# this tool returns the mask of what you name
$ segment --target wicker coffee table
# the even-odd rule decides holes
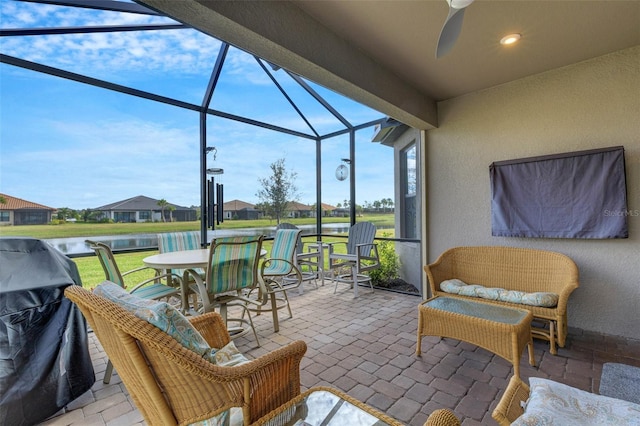
[[[274,426],[309,426],[332,425],[367,426],[402,426],[403,424],[368,405],[332,388],[322,387],[316,387],[310,389],[287,403],[261,418],[251,425]]]
[[[529,364],[535,366],[531,328],[532,315],[530,311],[523,309],[519,309],[478,301],[442,296],[437,296],[423,302],[419,306],[419,317],[417,335],[417,344],[416,355],[421,355],[421,341],[423,336],[430,335],[457,339],[477,345],[502,357],[514,365],[514,375],[519,376],[519,365],[522,352],[525,346],[529,347]]]

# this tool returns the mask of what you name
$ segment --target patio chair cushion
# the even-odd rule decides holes
[[[617,399],[591,393],[574,388],[564,384],[545,379],[533,377],[529,379],[530,385],[530,396],[526,404],[524,413],[513,422],[511,426],[556,425],[565,425],[574,424],[583,426],[596,425],[640,425],[640,405]]]
[[[229,366],[238,365],[248,361],[237,349],[232,341],[221,349],[210,347],[202,335],[194,328],[186,317],[178,310],[168,303],[149,299],[143,299],[129,293],[121,287],[109,281],[104,281],[94,290],[95,294],[106,298],[132,313],[137,317],[146,321],[157,327],[172,337],[184,347],[194,352],[213,363],[222,366]]]
[[[229,425],[229,411],[226,411],[212,418],[189,424],[188,426],[225,426]],[[240,422],[235,424],[241,424]]]
[[[547,292],[534,292],[530,293],[514,290],[508,290],[501,288],[490,288],[477,284],[467,284],[457,278],[443,281],[440,285],[441,290],[448,293],[500,301],[533,306],[548,307],[553,307],[557,306],[559,298],[558,294]]]

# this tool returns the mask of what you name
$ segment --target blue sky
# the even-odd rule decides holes
[[[92,208],[141,194],[185,206],[200,205],[199,162],[199,114],[195,112],[82,84],[0,63],[0,192],[53,207]],[[200,105],[221,42],[191,30],[160,31],[19,37],[3,37],[0,41],[0,51],[5,54]],[[269,164],[285,157],[287,169],[297,173],[298,201],[308,204],[315,203],[315,142],[211,116],[208,120],[208,145],[217,147],[216,161],[209,155],[208,166],[223,168],[225,173],[217,179],[225,185],[225,200],[239,199],[253,203],[257,202],[258,179],[270,176]],[[212,102],[212,108],[300,131],[312,133],[279,93],[251,55],[231,47]],[[167,18],[160,18],[0,0],[1,27],[50,27],[167,22]],[[357,204],[393,197],[393,149],[371,142],[373,127],[356,133],[357,183]],[[323,202],[335,205],[349,198],[348,180],[341,182],[334,177],[335,168],[349,155],[347,135],[322,141]],[[286,88],[321,135],[344,128],[281,70],[275,73],[277,80]],[[356,125],[382,117],[379,113],[318,86],[312,86],[352,123]]]

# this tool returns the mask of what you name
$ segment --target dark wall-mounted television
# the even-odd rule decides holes
[[[490,165],[492,235],[506,237],[566,238],[604,239],[609,238],[628,238],[628,216],[624,153],[624,146],[606,148],[495,162]]]

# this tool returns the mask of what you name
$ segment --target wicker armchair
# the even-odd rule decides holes
[[[523,414],[524,410],[521,403],[529,398],[529,394],[530,390],[529,386],[516,376],[512,376],[505,391],[498,404],[492,413],[492,417],[502,426],[508,426],[516,419]]]
[[[233,407],[242,407],[243,421],[247,425],[300,394],[300,362],[306,350],[306,344],[302,341],[293,342],[247,363],[231,367],[221,367],[209,362],[186,348],[158,328],[128,312],[117,305],[78,286],[69,286],[65,291],[65,295],[77,304],[96,334],[130,394],[148,424],[155,425],[185,425],[213,417]],[[221,348],[231,340],[219,314],[213,312],[191,318],[191,322],[211,347]]]
[[[543,424],[572,425],[638,425],[640,417],[640,407],[636,403],[622,399],[593,393],[544,378],[529,377],[529,386],[516,376],[512,376],[503,395],[492,413],[492,417],[497,421],[500,426],[507,426],[517,422],[523,425]]]
[[[423,426],[460,426],[461,424],[459,420],[453,412],[448,409],[437,409],[431,413],[426,421]]]

